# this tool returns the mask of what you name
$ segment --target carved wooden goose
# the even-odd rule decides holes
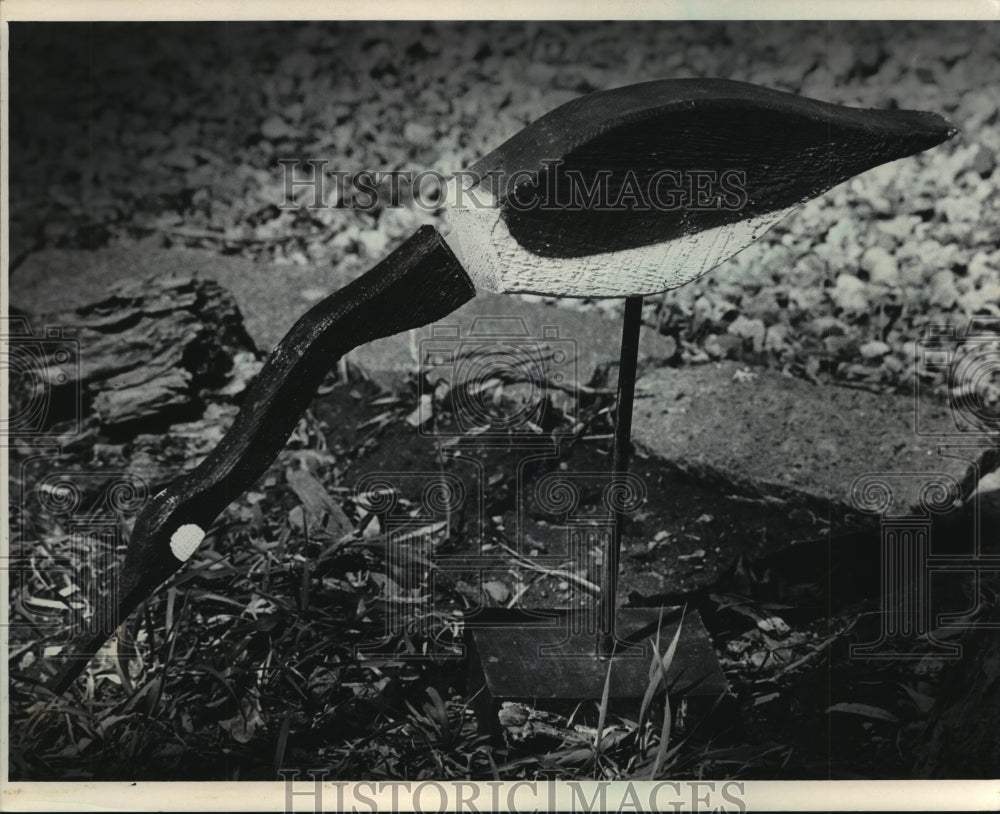
[[[431,226],[421,228],[375,268],[306,312],[272,351],[228,433],[203,462],[154,496],[137,518],[116,587],[119,599],[114,617],[103,620],[105,632],[79,641],[49,686],[62,694],[117,626],[189,559],[220,512],[267,471],[328,371],[338,358],[358,345],[439,320],[482,290],[580,297],[600,296],[633,297],[660,292],[690,282],[750,244],[794,208],[862,171],[936,146],[957,132],[939,115],[916,111],[851,109],[730,80],[660,80],[591,94],[562,105],[523,129],[460,176],[474,181],[463,191],[489,206],[465,206],[457,199],[451,211],[454,228],[446,240]]]

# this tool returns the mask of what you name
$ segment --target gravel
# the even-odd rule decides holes
[[[411,190],[402,188],[399,207],[337,208],[335,190],[329,188],[325,208],[282,209],[288,192],[279,159],[326,159],[328,170],[455,170],[468,165],[543,112],[585,92],[656,78],[698,76],[732,77],[847,105],[925,109],[942,113],[962,129],[961,135],[937,149],[867,172],[798,210],[752,246],[698,282],[647,301],[646,319],[677,342],[679,363],[696,364],[722,356],[809,377],[821,375],[902,390],[912,387],[915,345],[930,323],[952,322],[962,330],[971,317],[1000,317],[1000,202],[998,186],[1000,41],[995,23],[922,23],[628,23],[372,23],[11,25],[11,194],[12,298],[18,302],[17,264],[28,252],[46,247],[91,247],[148,240],[159,246],[190,246],[287,264],[337,266],[355,277],[423,223],[440,223],[440,214],[413,204]],[[565,302],[561,306],[619,313],[619,301]],[[924,392],[945,388],[943,373]]]

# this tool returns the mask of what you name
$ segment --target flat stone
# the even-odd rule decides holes
[[[476,707],[481,730],[495,727],[497,710],[502,702],[526,702],[544,709],[571,710],[582,701],[599,701],[607,681],[609,702],[616,711],[635,715],[649,684],[656,638],[661,655],[680,627],[677,648],[665,675],[674,699],[685,698],[695,706],[695,719],[706,713],[710,705],[728,692],[728,686],[708,633],[697,610],[683,614],[681,607],[620,609],[616,615],[615,632],[620,642],[611,661],[598,657],[596,620],[581,619],[569,611],[549,611],[549,618],[533,618],[517,610],[488,615],[489,626],[474,626],[468,631],[471,649],[467,687]],[[473,626],[478,616],[472,616],[466,624]],[[589,631],[587,621],[595,623]]]
[[[830,502],[857,512],[860,507],[852,496],[864,484],[868,488],[866,509],[876,514],[901,514],[919,508],[921,490],[941,475],[962,500],[973,492],[981,475],[997,467],[999,438],[958,431],[946,404],[919,402],[920,434],[915,431],[915,399],[904,395],[878,394],[855,388],[817,385],[765,369],[746,369],[731,361],[673,369],[656,369],[639,378],[632,438],[641,448],[697,478],[720,483],[737,493],[801,501],[819,507]],[[876,496],[883,483],[891,494],[892,504],[882,507]],[[939,454],[939,446],[964,445],[951,457]]]
[[[200,250],[160,248],[149,242],[90,251],[49,249],[29,255],[10,280],[11,301],[33,314],[47,314],[74,308],[103,298],[111,285],[122,280],[182,274],[213,279],[233,294],[251,337],[262,350],[270,350],[305,311],[314,304],[319,292],[332,292],[352,281],[362,266],[366,269],[375,264],[353,258],[340,268],[272,264]],[[466,338],[508,340],[563,350],[566,356],[545,372],[563,372],[566,381],[586,384],[599,366],[618,359],[621,325],[607,317],[525,300],[513,295],[481,294],[437,324],[355,348],[348,358],[380,383],[390,386],[417,369],[422,342],[446,334],[445,343],[458,347]],[[664,362],[676,352],[673,341],[650,330],[644,330],[639,351],[646,366]]]

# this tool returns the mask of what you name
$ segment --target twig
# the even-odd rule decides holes
[[[546,575],[559,577],[575,583],[592,595],[598,595],[600,591],[599,587],[586,579],[570,572],[557,569],[547,568],[532,562],[498,540],[497,544],[511,555],[520,566]]]

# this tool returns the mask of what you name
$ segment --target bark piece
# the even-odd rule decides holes
[[[234,369],[233,360],[239,354],[256,354],[255,345],[243,327],[242,316],[230,294],[213,281],[186,277],[171,277],[118,283],[104,300],[37,318],[35,335],[39,335],[38,326],[56,326],[79,347],[79,364],[64,366],[65,380],[60,383],[60,392],[70,397],[81,394],[83,415],[92,414],[105,431],[140,422],[162,423],[202,415],[206,394],[226,388]]]

